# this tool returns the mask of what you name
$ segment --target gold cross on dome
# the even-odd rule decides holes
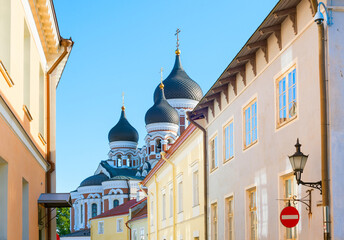
[[[162,66],[160,70],[161,79],[161,83],[162,85],[163,77],[163,69]]]
[[[175,34],[177,37],[177,50],[179,47],[179,33],[181,32],[179,28],[178,27]]]
[[[122,92],[122,109],[124,110],[125,109],[124,104],[124,92]]]

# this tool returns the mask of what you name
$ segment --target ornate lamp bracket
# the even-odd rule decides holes
[[[322,195],[322,185],[321,181],[315,182],[304,182],[301,180],[300,179],[297,183],[299,186],[299,184],[319,190],[321,195]]]
[[[298,197],[294,195],[291,200],[295,206],[295,202],[300,202],[306,205],[306,209],[308,212],[309,217],[312,213],[312,209],[311,205],[312,201],[311,193],[313,190],[314,189],[310,189],[306,191],[307,195],[299,199],[295,198]]]

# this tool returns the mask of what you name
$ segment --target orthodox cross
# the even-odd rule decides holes
[[[175,34],[177,37],[177,49],[179,49],[179,33],[181,32],[179,28],[178,27]]]
[[[122,105],[124,108],[124,92],[122,92]]]
[[[161,79],[161,84],[163,80],[163,68],[161,67],[160,71]]]

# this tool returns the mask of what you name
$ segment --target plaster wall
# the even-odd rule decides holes
[[[115,216],[91,220],[91,240],[103,240],[122,239],[129,239],[129,231],[125,224],[128,220],[128,215],[118,215],[120,216]],[[123,232],[117,232],[117,219],[122,219],[123,221]],[[103,220],[104,224],[104,233],[99,235],[98,230],[98,222]]]

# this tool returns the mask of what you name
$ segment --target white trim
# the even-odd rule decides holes
[[[146,129],[148,133],[149,133],[153,131],[173,131],[177,133],[179,128],[179,125],[172,123],[161,122],[157,123],[153,123],[146,125]]]
[[[109,145],[111,149],[116,148],[129,148],[136,149],[138,144],[138,143],[130,141],[112,141],[114,142],[110,142]]]
[[[188,99],[184,99],[178,98],[180,99],[167,99],[168,103],[174,108],[188,108],[192,109],[197,105],[199,101]]]
[[[78,188],[78,193],[84,194],[91,193],[102,193],[103,191],[103,189],[101,185],[98,185],[94,186],[83,186]]]
[[[4,119],[5,121],[25,146],[31,153],[36,160],[41,166],[45,171],[48,171],[48,165],[43,157],[35,147],[32,141],[25,133],[25,132],[20,125],[13,115],[4,102],[0,98],[0,117]]]

